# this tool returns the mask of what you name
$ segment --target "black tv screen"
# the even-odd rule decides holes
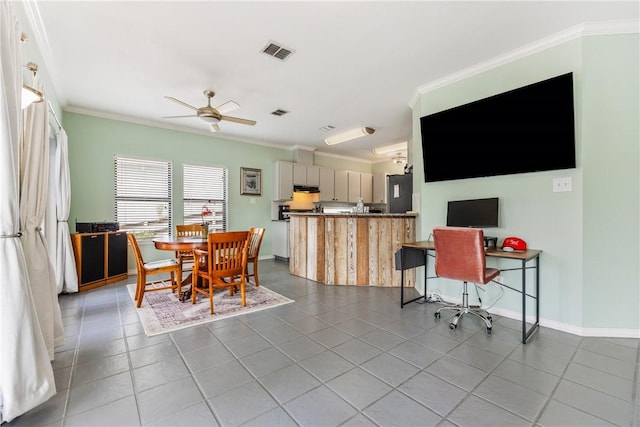
[[[425,182],[431,182],[572,168],[576,168],[573,86],[572,72],[556,77],[423,117],[420,119]]]
[[[499,209],[499,198],[486,198],[484,199],[463,200],[455,201],[449,201],[447,208],[447,226],[470,227],[487,228],[498,227]]]

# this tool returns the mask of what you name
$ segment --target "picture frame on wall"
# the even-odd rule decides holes
[[[241,167],[241,174],[240,195],[261,195],[261,169]]]

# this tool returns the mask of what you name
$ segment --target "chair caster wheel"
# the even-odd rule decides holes
[[[450,322],[449,327],[451,330],[455,330],[457,327],[457,325],[453,323],[451,323]]]
[[[440,314],[439,312],[435,312],[434,315],[435,318],[438,319],[440,318]]]
[[[487,335],[491,335],[492,333],[492,328],[486,328],[486,331]]]
[[[492,316],[487,316],[487,319],[490,321],[492,321]]]

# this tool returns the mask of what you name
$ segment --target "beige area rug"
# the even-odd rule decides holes
[[[231,317],[255,312],[294,302],[295,301],[283,296],[263,286],[256,287],[252,285],[246,285],[246,307],[241,307],[240,292],[235,292],[234,296],[230,296],[228,290],[224,289],[216,291],[214,295],[214,315],[210,314],[210,308],[209,299],[205,296],[199,296],[196,304],[192,304],[190,299],[186,302],[180,302],[175,294],[168,290],[145,293],[142,305],[137,311],[147,336],[152,336],[170,332],[193,326]],[[127,286],[130,296],[134,301],[136,284],[131,284]]]

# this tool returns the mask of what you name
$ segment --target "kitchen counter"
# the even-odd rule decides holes
[[[399,218],[408,217],[412,217],[414,218],[418,215],[415,213],[354,213],[350,212],[346,213],[327,213],[307,212],[303,213],[299,212],[290,212],[289,215],[292,216],[305,216],[328,217],[373,217],[377,218],[382,217],[401,217]]]
[[[329,285],[343,285],[400,287],[401,272],[395,270],[395,252],[401,248],[404,242],[415,241],[415,214],[334,213],[290,213],[290,254],[289,267],[292,274]],[[406,271],[404,286],[415,287],[415,270]]]

